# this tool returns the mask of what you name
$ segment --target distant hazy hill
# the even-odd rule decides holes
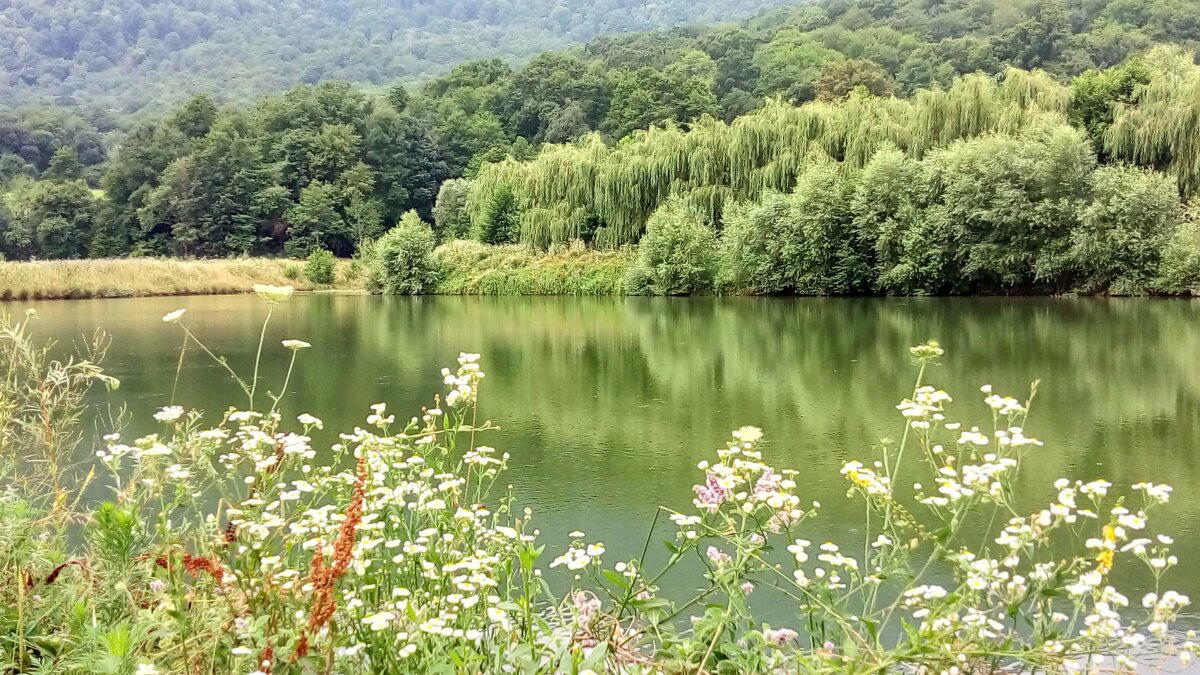
[[[744,18],[789,0],[658,0],[654,2],[627,0],[12,0],[0,3],[0,105],[47,102],[105,107],[120,115],[176,103],[195,91],[215,91],[224,99],[248,99],[266,92],[329,79],[378,84],[400,79],[415,80],[443,72],[457,63],[480,57],[520,58],[606,34]]]

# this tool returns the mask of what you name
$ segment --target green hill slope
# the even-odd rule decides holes
[[[715,3],[698,0],[660,0],[651,3],[620,0],[564,3],[550,0],[455,0],[313,0],[297,3],[274,0],[64,0],[15,0],[0,4],[0,101],[10,105],[32,101],[97,105],[118,114],[175,104],[196,91],[219,92],[223,99],[243,100],[299,84],[331,79],[378,84],[398,79],[412,81],[443,72],[462,61],[484,57],[519,59],[546,50],[583,42],[602,34],[669,27],[685,23],[719,22],[748,17],[781,0],[741,0]]]

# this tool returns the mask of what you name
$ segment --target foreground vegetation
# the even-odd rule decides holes
[[[662,566],[575,533],[553,553],[540,541],[533,516],[500,488],[510,455],[482,444],[494,427],[477,415],[484,374],[477,355],[462,354],[456,370],[442,370],[446,392],[406,422],[378,403],[365,424],[319,452],[309,437],[324,424],[314,415],[281,413],[289,382],[308,343],[284,339],[292,363],[278,388],[268,390],[255,373],[238,373],[196,340],[182,308],[165,316],[163,330],[181,330],[192,358],[214,358],[246,395],[245,405],[213,416],[172,403],[154,415],[162,431],[130,442],[111,432],[92,457],[79,455],[83,397],[90,383],[116,385],[100,368],[105,341],[94,340],[89,354],[62,362],[30,341],[33,319],[4,320],[0,334],[6,372],[0,392],[3,485],[0,501],[0,663],[15,671],[94,672],[584,672],[877,672],[901,667],[972,672],[1015,666],[1049,672],[1079,670],[1104,658],[1121,670],[1168,655],[1187,663],[1197,647],[1169,626],[1190,601],[1167,585],[1177,561],[1168,535],[1154,530],[1149,515],[1169,502],[1171,487],[1140,482],[1126,490],[1103,480],[1057,479],[1051,504],[1026,512],[1015,489],[1025,454],[1051,451],[1025,432],[1030,402],[983,390],[982,423],[965,422],[947,393],[929,384],[943,349],[933,341],[910,349],[918,370],[913,391],[898,405],[903,433],[841,469],[848,494],[865,508],[861,552],[805,539],[821,532],[819,504],[803,501],[799,473],[769,464],[758,429],[744,426],[699,467],[692,508],[657,516],[647,540],[670,528],[669,555]],[[1109,584],[1115,565],[1145,566],[1150,583],[1140,598]],[[775,626],[756,619],[748,600],[774,594],[794,612]],[[290,287],[258,287],[270,313],[294,292]],[[677,581],[685,559],[700,561],[695,578]],[[667,583],[695,588],[683,598],[661,592]],[[89,487],[107,494],[101,504],[90,498]]]

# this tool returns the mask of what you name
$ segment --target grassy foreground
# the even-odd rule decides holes
[[[132,258],[124,259],[68,260],[0,263],[0,300],[16,300],[231,294],[249,292],[254,284],[293,285],[302,291],[317,287],[305,279],[303,273],[304,262],[285,259],[254,258],[211,260],[190,260],[163,258]],[[351,261],[339,261],[334,288],[360,288],[359,279],[348,279]]]
[[[760,428],[742,427],[696,468],[690,505],[657,511],[638,557],[572,531],[568,541],[548,542],[507,481],[509,454],[476,442],[501,436],[477,408],[484,377],[479,354],[460,353],[456,370],[441,369],[444,392],[405,423],[381,401],[361,425],[328,449],[313,442],[322,420],[279,407],[310,343],[294,338],[258,348],[291,351],[281,386],[238,371],[195,337],[181,308],[165,315],[162,330],[183,333],[177,377],[186,358],[211,359],[244,392],[246,407],[212,415],[171,404],[153,414],[157,433],[126,441],[119,423],[94,452],[82,452],[90,387],[120,384],[101,368],[107,341],[100,335],[71,360],[56,359],[30,337],[33,318],[0,317],[0,474],[0,670],[6,673],[107,673],[113,675],[352,673],[763,673],[1130,673],[1190,662],[1200,647],[1171,626],[1191,600],[1168,588],[1174,540],[1146,515],[1170,502],[1169,485],[1056,479],[1051,503],[1026,512],[1021,462],[1026,453],[1054,452],[1023,432],[1031,400],[995,394],[987,384],[965,424],[949,393],[930,385],[945,350],[934,340],[908,349],[917,371],[913,390],[897,407],[905,431],[840,469],[848,494],[867,509],[855,532],[863,547],[803,539],[836,528],[805,495],[810,473],[768,464]],[[1117,566],[1145,566],[1153,591],[1139,598],[1109,574]],[[290,300],[291,289],[261,288],[264,335],[276,305]],[[789,610],[772,626],[756,610],[763,597]],[[655,538],[671,552],[665,560],[645,557]],[[88,496],[95,487],[108,487],[103,503]]]

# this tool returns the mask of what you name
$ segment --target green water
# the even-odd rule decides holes
[[[1156,532],[1173,533],[1182,564],[1174,588],[1200,597],[1200,331],[1200,302],[1084,299],[759,299],[391,298],[313,295],[280,306],[268,333],[265,382],[277,387],[287,358],[278,340],[298,337],[314,344],[301,358],[285,408],[290,415],[311,411],[326,422],[325,444],[364,419],[371,403],[384,400],[399,417],[415,412],[440,388],[439,369],[462,351],[480,352],[486,375],[481,413],[503,428],[485,441],[512,454],[509,477],[520,504],[531,505],[549,543],[562,543],[565,532],[580,528],[623,556],[638,553],[656,506],[688,507],[697,469],[738,425],[760,425],[768,438],[767,458],[779,466],[799,468],[803,497],[823,502],[823,516],[808,538],[854,542],[860,535],[861,504],[847,500],[839,468],[849,458],[869,458],[871,444],[902,429],[894,404],[911,390],[914,375],[905,347],[935,337],[948,349],[944,364],[930,371],[929,380],[955,394],[952,418],[984,420],[979,385],[990,382],[1001,393],[1025,394],[1032,379],[1042,381],[1027,432],[1047,442],[1027,459],[1020,487],[1032,504],[1049,502],[1056,477],[1105,478],[1122,487],[1144,479],[1176,486],[1175,500],[1157,518]],[[265,306],[253,296],[38,302],[38,333],[68,342],[101,327],[113,337],[107,368],[124,383],[117,393],[98,398],[98,406],[126,402],[138,416],[129,433],[150,432],[149,414],[168,402],[181,335],[159,319],[169,310],[187,307],[186,321],[208,345],[248,373]],[[218,411],[242,399],[218,367],[193,355],[186,362],[177,399],[201,410]],[[1120,562],[1113,575],[1136,590],[1145,579]]]

